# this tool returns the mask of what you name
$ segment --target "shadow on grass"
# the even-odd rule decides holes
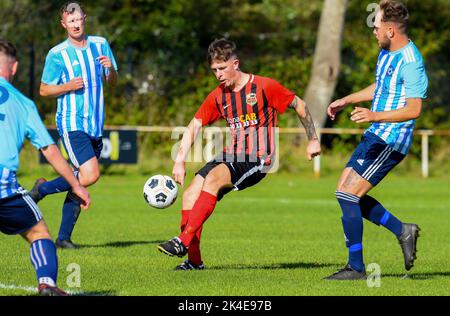
[[[110,291],[92,291],[76,293],[72,293],[71,296],[117,296],[116,292],[112,290],[108,290]]]
[[[257,269],[265,270],[288,269],[316,269],[330,267],[338,267],[338,264],[324,263],[319,263],[297,262],[291,263],[276,263],[268,265],[261,265],[255,264],[251,265],[235,264],[225,265],[213,266],[208,269],[211,270],[223,270],[238,269],[236,270],[245,269]]]
[[[109,247],[116,248],[124,248],[133,246],[138,245],[143,245],[156,244],[164,242],[166,240],[157,240],[153,241],[121,241],[109,242],[104,244],[92,245],[78,245],[79,249],[88,248],[105,248]]]
[[[392,277],[406,279],[421,280],[425,280],[432,279],[436,277],[450,277],[450,272],[426,272],[424,273],[406,273],[400,274],[396,273],[390,274],[382,274],[382,277]]]

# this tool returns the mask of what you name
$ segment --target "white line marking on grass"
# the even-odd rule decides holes
[[[38,293],[38,291],[37,287],[28,286],[10,285],[0,283],[0,289],[11,290],[20,290],[25,291],[31,293]],[[79,291],[63,290],[66,292],[71,295],[83,295],[84,293],[83,291]]]
[[[37,293],[38,291],[36,287],[23,286],[13,285],[8,285],[0,283],[0,289],[13,290],[22,290],[28,292]]]

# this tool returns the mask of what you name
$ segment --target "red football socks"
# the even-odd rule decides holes
[[[202,229],[202,227],[200,227],[195,236],[192,240],[188,250],[188,260],[194,264],[199,266],[202,262],[201,254],[200,249],[200,240]],[[180,223],[181,232],[183,232],[185,228],[188,221],[191,210],[182,210],[181,225]]]
[[[208,218],[212,213],[216,205],[217,197],[205,191],[201,191],[199,197],[195,203],[192,210],[190,212],[188,220],[186,226],[183,231],[179,236],[183,244],[189,248],[191,247],[195,237],[199,242],[201,231],[202,225]]]

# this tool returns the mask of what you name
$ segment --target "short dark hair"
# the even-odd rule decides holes
[[[61,18],[63,17],[64,13],[71,14],[73,14],[75,11],[76,13],[77,8],[81,10],[81,12],[85,14],[85,11],[83,7],[77,2],[70,1],[68,2],[67,2],[62,6],[60,10],[60,14]]]
[[[0,39],[0,53],[1,53],[15,60],[16,59],[17,51],[14,45],[11,43],[5,40]]]
[[[408,25],[409,15],[406,5],[400,2],[393,0],[382,0],[380,3],[380,10],[383,12],[382,17],[382,22],[393,22],[397,24],[402,32],[406,33],[408,29]]]
[[[237,58],[236,48],[236,44],[233,42],[224,38],[214,40],[209,46],[208,49],[208,54],[207,58],[210,66],[214,60],[217,60],[225,62],[233,58]]]

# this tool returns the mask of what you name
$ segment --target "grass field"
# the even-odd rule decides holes
[[[105,176],[90,190],[93,201],[92,207],[80,217],[72,239],[83,247],[77,250],[59,250],[59,287],[78,293],[96,295],[141,295],[164,296],[195,295],[267,296],[302,295],[450,295],[450,204],[449,183],[447,179],[422,179],[418,177],[403,177],[389,176],[373,193],[390,211],[406,222],[417,222],[422,229],[418,244],[418,258],[413,269],[405,276],[401,251],[396,239],[385,229],[364,221],[364,254],[366,266],[370,263],[377,263],[381,269],[382,277],[380,287],[369,287],[365,281],[330,282],[322,279],[346,264],[346,252],[340,218],[341,212],[334,197],[334,192],[337,175],[314,179],[305,175],[271,174],[258,185],[242,192],[232,192],[221,201],[204,228],[202,248],[207,271],[172,271],[173,267],[182,260],[164,255],[157,251],[156,244],[178,234],[180,199],[171,208],[164,210],[152,209],[145,204],[141,192],[146,176]],[[29,247],[20,237],[0,235],[0,295],[36,295],[32,291],[36,283],[34,271],[29,261]],[[53,236],[57,235],[64,195],[52,195],[41,201],[40,206]],[[67,271],[72,263],[79,264],[81,286],[72,288],[66,284],[73,270]],[[35,177],[27,176],[20,179],[25,187],[30,188]]]

